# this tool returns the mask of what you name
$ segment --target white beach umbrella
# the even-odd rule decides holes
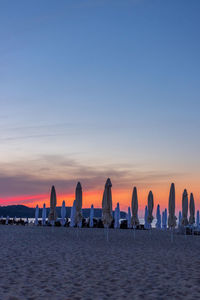
[[[8,225],[9,221],[9,216],[7,216],[6,221],[6,225]]]
[[[162,229],[166,230],[167,228],[167,209],[165,209],[162,213]]]
[[[117,204],[118,218],[118,226],[120,229],[120,206],[118,202]]]
[[[115,216],[114,220],[115,218],[114,227],[115,229],[120,228],[120,222],[119,224],[120,218],[120,210],[119,203],[117,203],[117,207],[115,209]]]
[[[127,221],[127,227],[130,228],[131,228],[131,210],[129,206],[128,208]]]
[[[39,209],[38,205],[37,204],[35,211],[35,225],[38,225]]]
[[[70,227],[75,227],[75,223],[76,209],[76,200],[74,200],[73,205],[71,208],[70,221]]]
[[[198,209],[196,219],[196,225],[198,229],[200,225],[200,220],[199,211]]]
[[[117,208],[118,216],[117,214],[118,220],[118,228],[120,228],[120,206],[118,202],[117,204]]]
[[[117,214],[118,216],[117,208],[116,206],[114,213],[114,227],[115,229],[118,228],[117,221],[117,217],[118,219]]]
[[[53,225],[54,223],[57,219],[56,206],[57,202],[56,191],[54,186],[52,186],[50,200],[50,211],[48,217],[49,223],[50,221]]]
[[[178,223],[178,227],[181,227],[182,223],[181,224],[182,220],[182,214],[180,210],[179,212]]]
[[[153,220],[154,219],[152,214],[153,212],[154,202],[153,195],[152,191],[150,191],[148,197],[148,214],[147,221],[148,219],[149,228],[151,228],[151,224]]]
[[[149,207],[145,206],[145,210],[144,221],[144,227],[145,229],[149,229],[148,218],[148,208]]]
[[[65,221],[66,214],[66,211],[65,202],[63,199],[61,210],[61,225],[64,226],[65,224],[66,219]]]
[[[195,221],[195,204],[193,195],[191,192],[190,197],[190,205],[189,203],[190,212],[189,223],[190,225],[194,225]]]
[[[167,230],[167,219],[168,221],[167,216],[167,209],[166,207],[164,212],[165,214],[165,227]]]
[[[168,208],[169,212],[168,221],[168,227],[170,228],[174,228],[176,227],[176,223],[175,208],[175,186],[173,182],[171,185],[169,197],[169,201]]]
[[[188,212],[188,196],[186,188],[183,193],[182,200],[182,224],[183,226],[187,226],[188,224],[188,218],[187,220]]]
[[[76,212],[75,223],[78,227],[82,227],[82,189],[81,184],[82,183],[78,182],[76,188],[75,195],[76,199],[75,197]]]
[[[92,203],[90,210],[90,216],[89,227],[91,227],[91,229],[94,225],[93,219],[94,217],[94,207]]]
[[[43,226],[46,225],[46,206],[44,202],[42,212],[42,224]]]
[[[111,224],[113,219],[112,214],[112,195],[111,190],[112,184],[110,178],[108,178],[106,182],[103,196],[102,205],[102,220],[105,227],[108,228]]]
[[[162,215],[162,229],[165,229],[165,214],[163,210]]]
[[[160,210],[160,206],[158,203],[157,207],[156,218],[157,219],[156,226],[157,229],[161,229],[161,217]]]
[[[132,220],[132,226],[135,228],[138,224],[139,226],[138,211],[138,202],[137,189],[138,188],[134,187],[132,195],[132,218],[131,222]]]

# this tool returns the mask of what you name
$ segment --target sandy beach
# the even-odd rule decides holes
[[[175,235],[173,245],[170,240],[170,232],[152,230],[151,234],[147,231],[137,231],[135,241],[132,230],[109,230],[109,242],[106,241],[103,229],[87,229],[39,227],[33,226],[25,227],[24,226],[0,226],[0,239],[1,243],[0,258],[1,263],[0,282],[0,299],[7,300],[61,299],[65,300],[70,299],[179,299],[198,299],[200,294],[199,258],[200,254],[200,236],[185,236]]]

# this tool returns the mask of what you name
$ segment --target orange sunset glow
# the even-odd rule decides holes
[[[2,205],[17,205],[15,204],[25,205],[29,207],[35,207],[37,203],[41,209],[45,202],[48,208],[50,204],[50,194],[37,194],[35,195],[27,195],[14,197],[4,198],[0,199]],[[114,186],[112,190],[113,206],[113,210],[119,201],[120,205],[120,209],[127,212],[128,206],[131,206],[132,189],[115,189]],[[199,190],[198,183],[191,185],[187,186],[182,183],[178,183],[180,184],[175,185],[176,189],[176,211],[181,210],[182,202],[182,194],[185,187],[189,188],[188,189],[188,193],[193,192],[195,199],[196,207],[200,206],[200,194]],[[169,192],[170,184],[160,184],[159,187],[154,186],[152,190],[154,197],[154,209],[159,203],[162,210],[168,207]],[[89,208],[93,204],[95,208],[101,208],[102,202],[103,190],[95,190],[85,191],[83,186],[83,208]],[[139,209],[139,216],[143,218],[144,209],[147,204],[147,197],[149,192],[149,188],[143,188],[138,189]],[[57,206],[61,206],[64,199],[67,207],[72,205],[75,198],[75,193],[61,193],[57,191]]]

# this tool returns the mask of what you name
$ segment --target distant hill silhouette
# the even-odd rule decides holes
[[[11,217],[9,218],[14,218],[15,216],[18,218],[26,218],[26,217],[30,218],[34,218],[35,216],[35,208],[31,208],[23,205],[12,205],[8,206],[0,206],[0,216],[6,217],[7,216]],[[94,211],[94,217],[97,218],[101,218],[102,214],[102,209],[98,208],[95,208]],[[87,218],[88,216],[89,218],[90,211],[89,207],[85,209],[82,209],[83,217]],[[66,217],[70,217],[71,207],[66,207]],[[61,213],[61,207],[57,207],[56,209],[58,217],[60,217]],[[124,212],[120,212],[121,219],[126,217],[126,213]],[[39,212],[39,218],[43,217],[42,216],[42,210],[40,207]],[[49,209],[49,208],[47,208],[47,215],[48,217]]]

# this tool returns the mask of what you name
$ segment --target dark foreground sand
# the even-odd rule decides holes
[[[77,234],[77,229],[67,228],[34,227],[10,226],[0,226],[0,300],[11,300],[56,299],[60,300],[73,299],[190,299],[200,299],[200,236],[181,236],[175,235],[173,245],[170,240],[170,233],[153,230],[151,234],[146,231],[137,231],[135,241],[131,230],[109,230],[109,242],[106,241],[103,229],[79,229]]]

